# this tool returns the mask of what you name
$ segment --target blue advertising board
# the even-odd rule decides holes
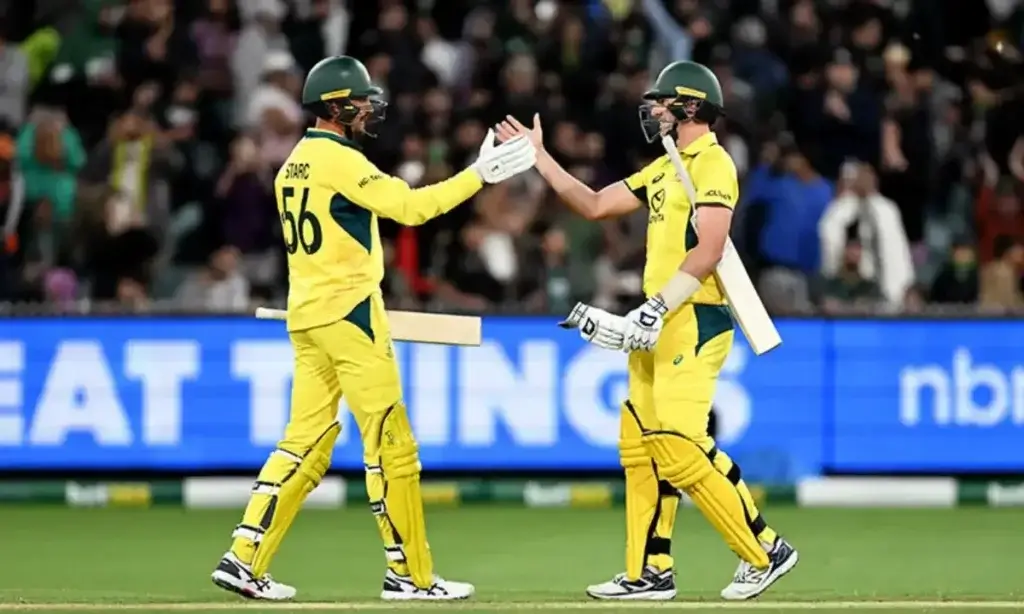
[[[721,377],[716,397],[721,442],[752,480],[780,482],[831,471],[1024,471],[1024,359],[1024,323],[1010,321],[788,320],[780,323],[784,346],[763,357],[756,357],[739,338]],[[240,318],[145,318],[25,318],[0,321],[0,466],[11,469],[153,469],[177,471],[256,470],[274,446],[288,417],[292,354],[282,323]],[[485,343],[476,349],[401,344],[397,347],[412,423],[419,439],[423,464],[427,470],[615,470],[620,403],[626,394],[626,357],[585,345],[576,335],[558,329],[553,318],[498,317],[484,319]],[[335,468],[361,469],[360,439],[342,405],[344,429],[335,454]]]

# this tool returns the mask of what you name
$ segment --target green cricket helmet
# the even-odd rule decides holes
[[[373,83],[366,68],[359,60],[349,56],[332,56],[319,61],[307,74],[302,93],[302,105],[318,117],[350,127],[365,107],[355,105],[352,101],[367,101],[371,104],[369,114],[365,119],[363,131],[369,136],[375,136],[368,128],[385,118],[387,103],[378,98],[384,91]]]
[[[724,99],[720,83],[714,73],[704,65],[689,61],[678,61],[670,64],[661,71],[654,84],[643,96],[645,102],[641,105],[640,114],[641,124],[648,141],[653,142],[662,134],[670,131],[676,122],[696,121],[711,124],[720,116],[724,114]],[[670,123],[652,116],[652,110],[655,103],[663,104],[676,120]]]

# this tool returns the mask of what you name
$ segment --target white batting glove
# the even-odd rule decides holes
[[[627,323],[624,318],[582,303],[577,303],[566,319],[558,324],[564,328],[578,328],[581,337],[586,341],[601,348],[618,351],[623,350],[625,337],[624,332]]]
[[[483,181],[489,184],[497,184],[534,167],[537,155],[535,147],[529,140],[522,136],[517,136],[501,144],[495,144],[495,135],[493,129],[488,131],[480,149],[478,159],[471,167],[476,171]]]
[[[624,330],[625,339],[623,348],[626,352],[639,351],[653,351],[663,327],[663,318],[667,312],[667,308],[660,295],[656,295],[640,306],[625,315],[626,326]]]

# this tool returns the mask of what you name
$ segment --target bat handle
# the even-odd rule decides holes
[[[255,316],[257,319],[280,320],[287,320],[287,311],[282,310],[260,307],[255,310]]]

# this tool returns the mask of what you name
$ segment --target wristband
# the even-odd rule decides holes
[[[666,313],[675,310],[696,293],[701,287],[701,281],[692,275],[680,270],[671,278],[658,295],[665,308]]]

